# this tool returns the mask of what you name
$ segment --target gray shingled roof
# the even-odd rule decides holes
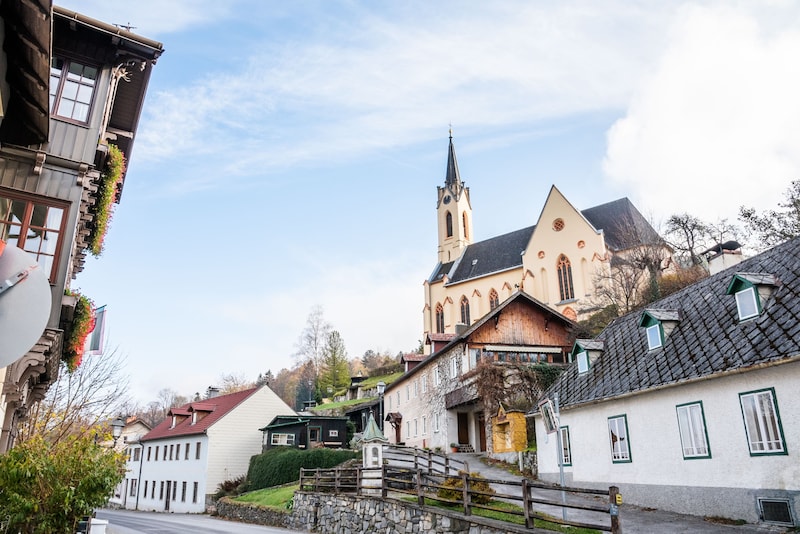
[[[615,320],[596,339],[604,341],[604,350],[586,374],[579,375],[576,362],[572,364],[545,395],[552,397],[557,391],[561,406],[579,405],[626,394],[777,362],[798,356],[800,351],[800,239],[799,237],[688,287],[653,304],[655,308],[681,311],[681,320],[666,339],[663,347],[649,351],[644,327],[638,327],[642,311],[633,312]],[[778,286],[765,304],[763,313],[755,319],[739,322],[734,295],[725,294],[730,282],[737,273],[775,275],[776,279],[766,276],[760,279],[776,281]]]
[[[522,253],[527,247],[535,226],[531,226],[519,230],[469,245],[454,266],[449,275],[449,283],[456,283],[486,275],[522,266]]]
[[[617,200],[586,209],[581,212],[588,221],[598,230],[603,229],[606,245],[613,251],[622,250],[642,244],[659,243],[664,241],[626,196]],[[629,228],[634,228],[636,232],[631,232]]]

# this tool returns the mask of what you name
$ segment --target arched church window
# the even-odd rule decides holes
[[[443,308],[441,304],[437,304],[435,313],[436,329],[436,333],[444,333],[444,315]]]
[[[465,239],[469,239],[467,220],[467,213],[463,211],[462,215],[462,219],[463,233]]]
[[[453,235],[453,225],[452,214],[449,212],[447,212],[446,217],[446,237],[452,237]]]
[[[496,290],[492,289],[489,294],[490,311],[491,310],[493,310],[499,306],[499,298],[498,294]]]
[[[563,254],[559,256],[557,267],[560,296],[561,301],[569,300],[574,298],[574,291],[572,274],[570,260]]]
[[[466,296],[462,296],[460,303],[461,311],[461,322],[466,325],[470,325],[470,314],[469,301]]]

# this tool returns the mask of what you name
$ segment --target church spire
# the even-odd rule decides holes
[[[449,129],[449,146],[445,186],[451,189],[456,193],[462,186],[462,184],[459,171],[454,147],[453,143],[452,128]]]

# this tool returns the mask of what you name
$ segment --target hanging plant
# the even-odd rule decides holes
[[[81,363],[84,352],[84,347],[89,334],[94,330],[95,324],[95,312],[94,303],[87,297],[79,293],[67,289],[64,294],[77,298],[72,324],[65,337],[62,359],[67,365],[69,372],[74,371]]]
[[[117,146],[108,144],[108,156],[105,168],[101,174],[96,203],[94,209],[94,224],[88,239],[88,249],[93,256],[100,256],[103,250],[105,236],[108,230],[113,213],[117,192],[126,168],[125,156]]]

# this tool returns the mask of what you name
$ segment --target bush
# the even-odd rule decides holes
[[[217,490],[214,496],[217,499],[227,496],[234,496],[239,495],[248,490],[248,483],[245,475],[242,475],[234,479],[223,481],[218,485]]]
[[[488,504],[491,500],[495,492],[479,473],[469,473],[470,482],[469,485],[471,491],[486,493],[487,495],[473,493],[471,496],[471,501],[477,504]],[[460,477],[449,477],[443,483],[444,488],[440,488],[436,493],[439,498],[463,502],[463,497],[464,479]],[[462,471],[459,473],[463,476],[466,472]]]
[[[323,468],[332,468],[350,459],[355,458],[356,454],[351,450],[321,448],[306,450],[282,447],[273,449],[251,458],[247,476],[248,484],[248,489],[253,490],[276,486],[299,480],[301,468],[312,469]]]

